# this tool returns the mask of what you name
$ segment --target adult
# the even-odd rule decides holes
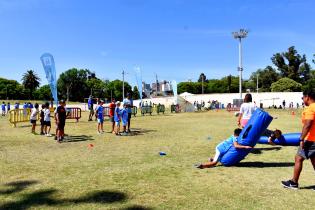
[[[116,106],[115,101],[115,99],[113,98],[111,103],[109,105],[109,115],[110,121],[112,125],[112,129],[111,132],[114,133],[115,133],[115,129],[114,131],[115,126],[114,115]]]
[[[92,121],[92,120],[94,113],[93,104],[93,100],[92,95],[90,95],[88,101],[89,116],[89,117],[88,121]]]
[[[61,142],[64,138],[64,130],[67,113],[66,112],[65,105],[66,105],[64,100],[60,100],[59,102],[59,106],[57,107],[56,114],[56,122],[58,130],[57,135],[57,136],[58,143],[62,143]]]
[[[285,109],[286,102],[287,101],[283,100],[282,105],[283,105],[283,109]]]
[[[256,106],[253,102],[252,104],[252,95],[248,93],[247,93],[244,98],[244,102],[241,106],[240,109],[240,113],[238,119],[238,126],[242,126],[240,127],[244,128],[250,118],[257,107]]]
[[[306,159],[310,159],[315,171],[315,89],[310,89],[312,90],[307,90],[303,92],[303,96],[302,100],[307,107],[302,113],[302,122],[303,126],[300,138],[300,145],[298,149],[297,153],[295,157],[295,162],[293,175],[292,179],[286,181],[282,181],[282,185],[286,188],[294,189],[298,189],[298,183],[300,175],[303,165],[303,161]]]
[[[127,111],[128,115],[128,121],[127,128],[127,132],[130,132],[130,122],[132,111],[133,105],[133,101],[131,97],[131,94],[129,93],[127,93],[127,99],[126,97],[123,101],[123,105],[126,106]]]

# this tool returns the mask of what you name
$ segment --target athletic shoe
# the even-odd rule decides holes
[[[45,135],[48,137],[49,137],[53,136],[49,133]]]
[[[298,183],[296,183],[291,180],[286,180],[288,181],[283,181],[281,182],[283,186],[283,187],[296,190],[298,189]]]

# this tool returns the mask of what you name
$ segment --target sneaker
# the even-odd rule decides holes
[[[49,133],[45,135],[48,137],[49,137],[53,136]]]
[[[296,183],[291,180],[286,180],[288,181],[283,181],[281,182],[283,186],[283,187],[296,190],[298,189],[298,183]]]

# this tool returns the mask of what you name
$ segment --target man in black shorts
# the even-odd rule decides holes
[[[58,143],[59,143],[63,140],[64,136],[64,130],[66,118],[67,115],[65,107],[66,104],[65,104],[64,100],[60,100],[59,102],[59,106],[57,107],[56,116],[56,122],[58,130],[57,137]]]
[[[298,183],[300,175],[303,165],[303,161],[306,159],[310,159],[315,171],[315,90],[311,89],[303,92],[303,96],[302,99],[307,108],[303,111],[302,116],[302,121],[303,125],[302,132],[300,138],[300,145],[296,154],[295,159],[294,171],[292,179],[286,181],[282,181],[282,185],[286,188],[294,189],[298,189]]]

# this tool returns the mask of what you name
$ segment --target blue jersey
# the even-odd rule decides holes
[[[32,109],[33,108],[33,104],[31,102],[28,106],[28,108]]]
[[[233,144],[235,142],[237,142],[237,137],[236,137],[233,135],[231,136],[227,139],[219,144],[218,144],[216,148],[219,150],[220,154],[220,156],[226,153]]]
[[[92,108],[92,104],[93,104],[92,98],[89,98],[88,101],[88,108],[91,109]]]
[[[27,109],[28,107],[29,106],[25,103],[23,106],[23,109]]]
[[[7,105],[7,110],[10,110],[10,104]]]
[[[6,105],[4,104],[1,105],[2,111],[6,111],[5,110]]]
[[[126,110],[125,108],[121,110],[122,120],[122,122],[124,125],[128,123],[128,113],[127,108]]]
[[[98,106],[97,111],[97,118],[100,119],[104,119],[104,117],[103,113],[104,107],[102,106]]]
[[[16,103],[14,107],[15,109],[19,109],[19,103]]]
[[[117,108],[116,106],[114,114],[114,121],[116,122],[120,122],[121,116],[121,111],[118,106]]]

